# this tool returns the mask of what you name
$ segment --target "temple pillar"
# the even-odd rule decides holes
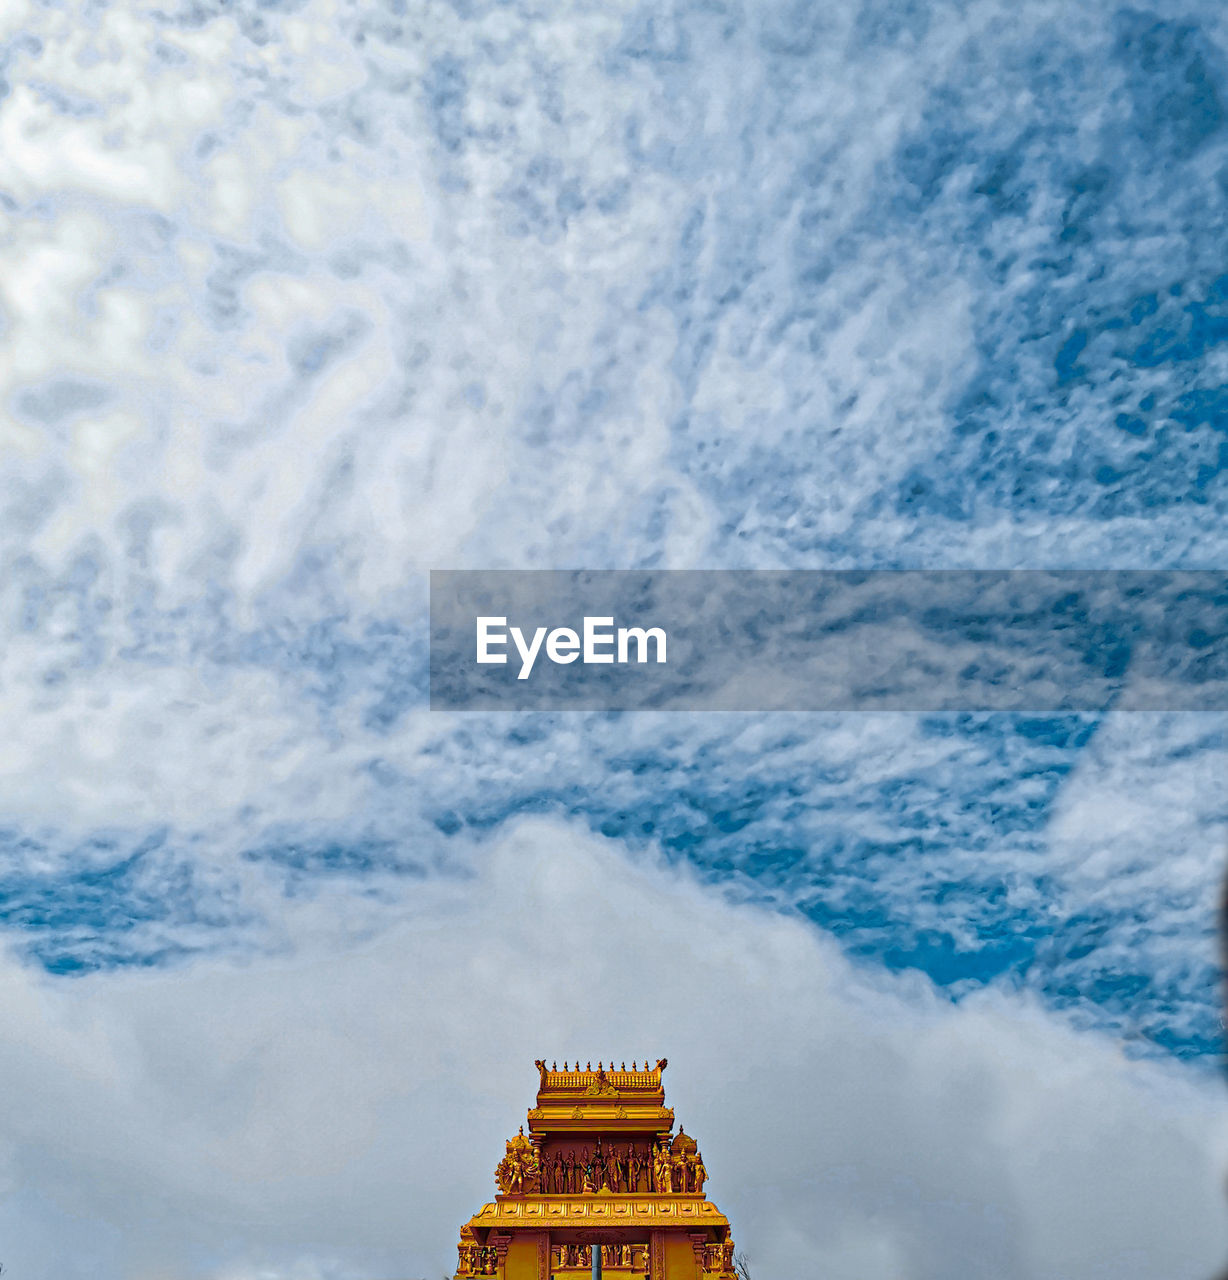
[[[695,1261],[697,1275],[702,1275],[705,1271],[707,1236],[706,1232],[687,1232],[690,1241]]]
[[[507,1261],[508,1254],[512,1239],[511,1235],[493,1234],[490,1238],[489,1243],[496,1251],[496,1273],[500,1280],[520,1280],[514,1273],[509,1276]]]
[[[652,1230],[650,1240],[649,1263],[649,1280],[665,1280],[665,1232],[660,1230]]]

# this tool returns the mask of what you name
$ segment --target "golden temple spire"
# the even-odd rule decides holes
[[[665,1106],[662,1075],[668,1059],[660,1058],[653,1069],[633,1059],[632,1068],[574,1063],[536,1060],[540,1081],[536,1103],[515,1137],[509,1139],[495,1175],[499,1194],[462,1227],[456,1280],[492,1276],[500,1280],[581,1280],[588,1270],[612,1280],[734,1280],[733,1244],[728,1221],[706,1196],[707,1171],[695,1140],[680,1127],[674,1135],[674,1112]]]

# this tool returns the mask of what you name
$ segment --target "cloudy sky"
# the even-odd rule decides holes
[[[1097,0],[492,2],[469,0],[4,0],[0,23],[0,1036],[0,1260],[14,1280],[436,1280],[454,1268],[456,1229],[493,1191],[492,1170],[537,1087],[533,1058],[670,1058],[666,1087],[759,1279],[1202,1280],[1228,1256],[1228,1139],[1213,921],[1228,819],[1225,714],[459,714],[427,710],[427,574],[431,568],[1228,568],[1228,15],[1208,0],[1149,11]]]

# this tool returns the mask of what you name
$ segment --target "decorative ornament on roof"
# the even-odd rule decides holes
[[[586,1096],[595,1097],[619,1097],[619,1091],[611,1081],[603,1067],[599,1064],[597,1076],[585,1091]]]

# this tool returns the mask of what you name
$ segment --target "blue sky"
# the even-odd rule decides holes
[[[533,1088],[532,1058],[670,1056],[682,1121],[723,1151],[710,1184],[763,1277],[795,1274],[948,1280],[955,1267],[1016,1280],[1206,1274],[1223,1252],[1218,1190],[1226,1138],[1213,913],[1224,862],[1227,770],[1224,715],[456,715],[426,710],[426,591],[430,568],[1224,568],[1228,464],[1228,26],[1211,3],[1143,10],[1107,3],[567,4],[12,1],[0,16],[0,701],[0,881],[8,1101],[0,1111],[0,1256],[15,1277],[380,1279],[439,1274]],[[777,1062],[779,1108],[765,1113],[747,1080]],[[426,1178],[414,1153],[450,1138],[465,1139]],[[600,1020],[590,1002],[612,973],[623,993]],[[747,1156],[752,1132],[771,1132],[775,1156]]]

